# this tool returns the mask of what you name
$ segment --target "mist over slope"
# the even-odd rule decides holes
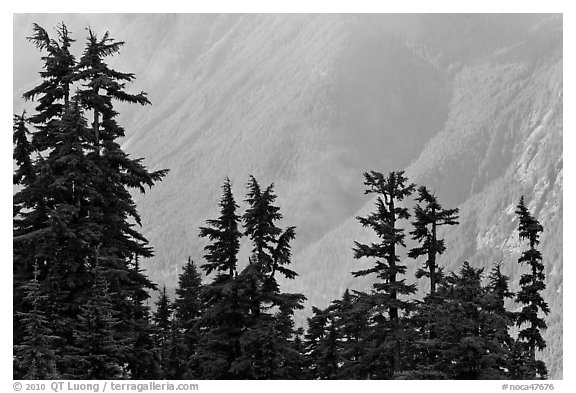
[[[552,19],[530,29],[524,39],[508,47],[497,48],[490,56],[459,65],[451,80],[452,92],[448,117],[442,129],[428,143],[416,160],[406,170],[412,181],[433,188],[446,207],[458,206],[461,212],[460,225],[444,230],[447,252],[439,259],[447,271],[456,270],[466,259],[474,266],[484,267],[486,272],[497,262],[503,261],[503,271],[513,279],[513,289],[517,289],[517,280],[524,270],[516,262],[522,250],[518,237],[514,211],[520,195],[525,195],[530,209],[543,224],[542,250],[546,266],[547,288],[543,298],[554,307],[547,319],[549,328],[544,335],[549,345],[543,354],[553,378],[562,378],[562,169],[562,51],[561,24]],[[369,289],[370,283],[343,273],[366,267],[353,259],[351,240],[370,241],[372,234],[362,228],[353,216],[363,215],[373,209],[373,200],[368,200],[365,206],[341,225],[296,256],[297,272],[306,269],[300,265],[315,264],[312,273],[288,285],[293,290],[316,289],[309,297],[312,304],[325,305],[348,288]],[[414,272],[423,262],[408,260],[407,282],[415,282]]]
[[[63,19],[82,43],[87,20],[101,35],[107,27],[113,37],[127,42],[112,64],[120,70],[137,73],[133,91],[146,90],[153,105],[145,108],[119,108],[121,124],[128,130],[123,147],[134,156],[145,157],[150,169],[171,168],[170,176],[149,192],[135,197],[143,219],[143,230],[157,254],[144,264],[153,281],[174,288],[181,267],[189,254],[199,263],[205,242],[197,237],[199,225],[216,216],[223,177],[230,176],[238,203],[243,199],[249,173],[265,184],[275,181],[285,225],[297,225],[293,264],[300,277],[283,284],[285,290],[303,292],[309,299],[306,317],[310,305],[324,306],[348,288],[367,289],[371,283],[353,278],[349,272],[366,265],[352,259],[352,241],[371,237],[354,218],[371,210],[373,202],[363,195],[362,172],[369,170],[387,171],[405,169],[412,181],[434,188],[444,206],[461,208],[461,224],[445,232],[447,251],[440,261],[449,270],[457,269],[464,260],[487,268],[503,259],[505,271],[516,283],[522,269],[516,262],[520,252],[513,211],[520,195],[524,194],[531,210],[546,228],[541,242],[549,285],[544,297],[552,307],[546,338],[550,344],[545,354],[551,377],[562,378],[562,17],[551,15],[153,15],[15,16],[15,45],[26,45],[21,33],[29,35],[33,20],[48,28]],[[15,111],[19,111],[19,96],[37,74],[29,65],[16,72],[14,84]],[[19,54],[23,65],[37,53],[32,47]],[[422,262],[409,261],[408,282],[414,282],[413,272]]]

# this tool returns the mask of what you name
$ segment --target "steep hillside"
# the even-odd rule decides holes
[[[248,174],[253,174],[263,183],[275,181],[286,224],[299,227],[295,250],[302,249],[345,220],[365,202],[355,184],[366,167],[405,167],[416,157],[428,139],[442,127],[448,113],[449,87],[445,73],[409,45],[399,26],[386,29],[354,16],[302,15],[267,15],[177,16],[156,15],[135,20],[122,31],[130,37],[141,31],[149,31],[128,44],[122,55],[133,61],[136,73],[141,76],[137,84],[148,89],[154,107],[140,111],[130,110],[123,119],[133,131],[124,144],[127,150],[146,157],[152,167],[170,167],[172,172],[162,185],[137,200],[143,214],[144,228],[158,255],[147,267],[155,281],[173,284],[183,259],[187,254],[199,259],[204,244],[197,236],[197,227],[216,213],[220,185],[224,176],[231,176],[238,200],[243,198]],[[162,27],[158,32],[144,29],[149,24]]]
[[[558,25],[541,25],[534,28],[524,40],[509,48],[503,47],[488,57],[459,66],[452,83],[453,88],[448,118],[442,130],[430,140],[416,161],[406,170],[413,181],[433,188],[446,206],[458,206],[461,210],[460,225],[445,231],[447,250],[441,261],[448,270],[455,270],[465,259],[488,270],[492,264],[503,260],[506,273],[516,282],[523,269],[516,262],[521,252],[514,211],[520,195],[525,195],[530,207],[545,227],[542,243],[548,286],[544,297],[553,309],[547,320],[549,327],[545,337],[550,345],[543,355],[554,378],[562,378],[562,84],[561,30]],[[325,305],[349,287],[367,290],[369,283],[353,277],[346,272],[358,269],[362,263],[352,260],[352,240],[368,241],[371,237],[351,216],[347,221],[296,256],[297,271],[306,270],[306,276],[288,285],[293,289],[316,288],[309,296],[311,304]],[[408,277],[412,277],[420,262],[407,261],[409,268]],[[374,202],[370,201],[354,215],[362,215],[371,210]],[[360,177],[357,188],[361,189]]]

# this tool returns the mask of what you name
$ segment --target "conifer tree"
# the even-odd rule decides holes
[[[320,379],[325,373],[321,364],[321,359],[324,359],[323,350],[323,343],[326,337],[326,329],[328,322],[328,310],[323,310],[313,306],[312,309],[312,315],[307,322],[308,327],[305,337],[305,352],[310,371],[310,375],[312,379]]]
[[[82,85],[77,94],[80,104],[88,111],[92,111],[93,119],[90,130],[92,149],[89,156],[96,166],[99,176],[94,185],[99,197],[92,200],[93,210],[92,221],[99,226],[101,249],[108,255],[107,259],[101,261],[102,268],[108,271],[112,291],[117,294],[113,300],[120,319],[118,330],[122,331],[128,341],[147,333],[148,326],[134,323],[140,309],[132,300],[144,290],[152,290],[157,287],[145,276],[130,265],[135,258],[148,257],[154,255],[146,240],[134,227],[142,224],[129,190],[135,188],[145,193],[145,186],[151,187],[167,174],[167,170],[149,172],[141,163],[142,159],[131,159],[121,148],[116,139],[124,136],[124,130],[116,121],[117,113],[114,108],[115,101],[145,105],[150,103],[143,92],[136,94],[126,93],[125,84],[134,80],[134,74],[120,72],[109,68],[105,60],[118,52],[124,43],[113,40],[106,31],[100,40],[92,30],[88,28],[88,38],[85,49],[76,66],[73,81]],[[127,363],[136,356],[130,351],[125,354]]]
[[[338,379],[367,379],[368,373],[362,360],[366,352],[366,342],[368,334],[368,319],[370,307],[368,302],[364,300],[366,294],[359,292],[351,293],[347,288],[341,298],[332,302],[329,308],[333,314],[333,320],[338,331],[340,339],[339,348],[339,362],[341,366],[337,375]]]
[[[144,92],[133,94],[128,93],[124,90],[126,82],[132,82],[135,78],[134,74],[121,72],[112,69],[105,63],[104,59],[119,52],[125,42],[113,40],[107,31],[100,40],[92,30],[88,28],[88,38],[84,52],[77,64],[73,81],[80,81],[84,88],[79,90],[79,97],[85,108],[93,111],[93,119],[92,126],[94,142],[99,154],[100,145],[106,149],[110,149],[114,152],[119,149],[111,143],[117,138],[124,136],[124,129],[117,124],[115,118],[118,113],[114,110],[113,100],[144,105],[151,104]],[[135,170],[138,162],[131,161],[132,169]],[[142,178],[151,177],[146,173],[141,173]]]
[[[376,202],[377,211],[365,217],[356,217],[363,227],[369,227],[375,231],[382,242],[368,245],[355,242],[354,256],[357,260],[364,257],[373,258],[379,258],[383,260],[377,260],[372,268],[353,272],[354,277],[376,274],[380,281],[373,285],[375,291],[386,293],[389,298],[388,314],[391,320],[398,320],[398,308],[406,308],[406,303],[398,299],[398,295],[406,295],[414,292],[414,286],[405,284],[404,279],[398,280],[398,276],[405,273],[406,267],[399,264],[400,259],[397,253],[397,246],[405,246],[404,241],[405,235],[403,229],[398,227],[398,221],[409,218],[409,209],[396,205],[413,192],[415,184],[407,184],[408,179],[404,176],[404,172],[390,172],[386,178],[380,172],[364,173],[366,189],[365,194],[374,193],[378,195]]]
[[[46,379],[58,379],[58,372],[56,368],[56,353],[55,348],[57,345],[58,337],[53,335],[49,326],[49,322],[45,315],[43,309],[45,305],[46,296],[42,294],[38,278],[39,272],[37,264],[34,265],[34,275],[28,284],[24,286],[25,300],[31,308],[26,312],[19,312],[18,317],[21,321],[24,328],[24,336],[21,344],[14,346],[15,366],[14,374],[15,379],[31,379],[35,380]]]
[[[178,280],[178,286],[176,289],[176,296],[173,306],[174,314],[171,331],[171,372],[173,375],[172,379],[182,379],[187,370],[189,358],[196,352],[200,333],[200,320],[203,310],[202,299],[201,297],[203,288],[200,274],[197,270],[195,264],[190,257],[189,257]]]
[[[14,141],[15,145],[14,157],[17,167],[13,182],[23,187],[13,196],[14,210],[14,273],[16,286],[23,285],[32,277],[32,266],[34,261],[44,259],[43,251],[33,246],[46,232],[50,205],[55,203],[47,196],[48,186],[56,180],[51,177],[51,170],[44,159],[53,148],[59,135],[58,129],[69,99],[70,81],[74,73],[75,59],[69,49],[72,42],[67,27],[62,23],[55,28],[59,39],[52,39],[44,29],[37,24],[33,25],[34,34],[28,38],[37,48],[47,53],[42,58],[44,69],[40,74],[42,81],[39,85],[23,94],[24,100],[37,100],[36,112],[26,119],[22,116],[15,119]],[[44,277],[49,264],[39,263],[40,277]],[[16,287],[15,293],[15,310],[19,309],[17,303],[21,295]],[[33,125],[34,129],[29,132],[25,127],[25,122]],[[29,142],[26,135],[30,135]],[[26,238],[25,242],[19,240]]]
[[[197,323],[202,311],[201,295],[202,287],[202,280],[200,274],[197,270],[194,261],[189,257],[178,279],[178,285],[175,291],[176,296],[173,307],[180,328],[183,329],[184,334],[192,343],[196,343],[197,327]]]
[[[483,269],[475,269],[466,261],[457,274],[451,273],[441,285],[434,302],[424,302],[416,314],[425,313],[419,319],[426,321],[421,337],[425,338],[419,347],[423,354],[413,366],[412,370],[404,375],[405,378],[420,379],[501,379],[508,378],[507,367],[510,349],[503,343],[501,333],[507,330],[511,322],[494,311],[494,295],[489,287],[482,287]],[[433,336],[428,335],[431,331]]]
[[[97,245],[97,240],[89,222],[86,218],[89,214],[89,200],[94,197],[92,185],[97,172],[95,167],[86,154],[90,147],[88,142],[84,118],[76,100],[70,99],[61,120],[52,120],[53,125],[51,137],[53,146],[47,157],[38,162],[34,183],[26,186],[15,195],[15,200],[22,201],[27,210],[19,213],[14,219],[14,271],[17,278],[26,278],[28,266],[32,260],[40,261],[40,277],[47,290],[46,312],[54,334],[64,338],[66,344],[71,342],[79,306],[85,302],[86,292],[92,278],[88,264],[94,261],[94,252],[90,245]]]
[[[292,312],[284,310],[277,313],[275,317],[276,325],[277,337],[280,342],[281,349],[280,350],[280,367],[275,377],[277,379],[305,379],[306,374],[303,347],[300,337],[302,333],[302,328],[296,328]]]
[[[188,372],[189,360],[191,356],[185,337],[179,327],[179,324],[174,312],[170,324],[170,333],[167,341],[164,365],[165,369],[163,377],[170,380],[179,380],[184,379],[187,372]]]
[[[306,345],[303,339],[304,333],[304,329],[301,327],[294,330],[294,337],[292,341],[292,347],[294,359],[289,361],[287,373],[290,379],[303,380],[310,380],[309,363],[305,351]]]
[[[266,313],[261,313],[257,319],[252,321],[240,338],[241,355],[237,358],[232,367],[244,379],[287,379],[286,371],[287,361],[286,355],[291,355],[292,351],[290,337],[293,333],[290,326],[284,325],[285,319],[281,317],[287,315],[280,313],[276,314]],[[291,319],[292,315],[287,316]]]
[[[442,274],[442,270],[438,267],[437,260],[437,255],[442,255],[446,248],[443,239],[438,239],[437,232],[440,227],[446,225],[458,225],[457,218],[458,209],[444,209],[439,203],[436,197],[424,186],[418,187],[418,196],[416,199],[419,203],[414,209],[415,222],[413,222],[414,230],[410,232],[413,239],[420,242],[420,246],[412,248],[408,254],[409,257],[415,259],[421,256],[426,256],[426,261],[424,265],[424,269],[419,268],[416,274],[418,278],[425,276],[429,278],[430,282],[430,294],[434,295],[438,280],[437,276]]]
[[[399,227],[400,221],[408,219],[410,215],[407,208],[402,207],[398,204],[413,192],[415,185],[408,182],[403,171],[397,172],[390,172],[387,177],[378,172],[364,173],[366,190],[366,194],[377,194],[376,203],[376,211],[365,217],[356,217],[362,226],[371,228],[379,238],[379,243],[364,244],[355,241],[354,254],[355,259],[368,258],[375,259],[374,265],[370,268],[351,273],[356,277],[374,275],[379,279],[373,285],[373,290],[371,296],[375,308],[372,317],[374,324],[371,339],[375,345],[372,354],[367,354],[366,363],[370,364],[374,373],[371,377],[376,378],[390,378],[402,368],[400,351],[406,348],[401,327],[399,311],[406,311],[411,307],[409,302],[400,297],[415,293],[415,286],[406,284],[404,279],[399,277],[405,274],[406,266],[399,263],[398,247],[405,247],[404,240],[405,236],[404,229]]]
[[[230,180],[226,178],[222,188],[223,194],[219,204],[220,208],[220,215],[218,219],[207,220],[207,227],[201,227],[199,236],[208,238],[211,242],[204,248],[206,252],[204,256],[206,263],[201,266],[208,276],[215,273],[215,277],[203,288],[201,299],[204,310],[199,322],[200,335],[197,350],[190,360],[190,377],[212,379],[229,379],[238,377],[231,365],[240,355],[240,336],[245,326],[245,317],[247,310],[242,301],[237,276],[237,258],[242,234],[239,229],[240,216],[236,212],[238,207],[233,196]]]
[[[248,192],[246,200],[248,207],[243,217],[245,233],[251,240],[253,244],[252,252],[253,256],[251,261],[259,266],[259,269],[269,277],[273,279],[277,271],[289,279],[295,278],[298,274],[286,267],[291,263],[290,243],[295,237],[295,227],[291,226],[283,231],[274,223],[282,219],[280,208],[274,205],[277,196],[274,192],[274,184],[270,184],[263,192],[255,177],[251,176],[248,185]]]
[[[115,121],[114,100],[144,103],[143,94],[132,95],[124,91],[124,83],[133,80],[133,75],[119,73],[107,67],[103,58],[115,53],[120,46],[106,36],[104,41],[92,40],[96,36],[90,32],[88,47],[78,65],[69,50],[72,40],[64,24],[58,27],[58,39],[52,41],[44,29],[36,25],[31,41],[48,54],[42,58],[45,65],[41,84],[25,94],[25,99],[38,100],[37,112],[28,119],[33,126],[28,147],[22,137],[22,127],[17,127],[16,146],[19,157],[24,158],[26,149],[32,153],[32,174],[25,159],[17,166],[16,179],[22,187],[14,196],[14,236],[15,312],[22,311],[22,292],[19,288],[30,278],[34,261],[38,261],[40,272],[39,278],[48,296],[46,312],[54,333],[64,339],[63,353],[67,352],[66,346],[74,345],[74,331],[79,320],[80,306],[86,304],[89,291],[94,285],[92,271],[97,263],[110,292],[115,294],[111,299],[113,313],[118,319],[113,328],[129,346],[121,352],[122,364],[128,364],[130,375],[137,378],[135,359],[142,354],[143,347],[134,347],[149,331],[149,325],[142,316],[142,296],[148,296],[146,290],[156,288],[143,273],[133,265],[134,258],[153,256],[146,240],[134,227],[141,222],[128,189],[135,188],[145,191],[144,186],[152,186],[166,175],[166,170],[150,172],[138,160],[130,159],[114,139],[124,135],[124,131]],[[98,112],[97,126],[87,127],[84,117],[84,111]],[[73,86],[84,83],[76,95],[71,93]],[[15,345],[22,339],[15,333]],[[94,250],[98,250],[98,256],[94,258]],[[16,325],[14,331],[23,331]],[[19,175],[27,171],[28,177]]]
[[[18,167],[15,178],[19,177],[24,173],[28,173],[28,178],[34,182],[19,183],[24,186],[14,197],[15,214],[24,206],[32,211],[18,215],[15,219],[15,236],[37,234],[48,220],[48,199],[45,195],[50,179],[50,170],[43,157],[54,147],[58,133],[59,123],[67,107],[70,95],[70,84],[74,74],[75,58],[70,51],[70,46],[74,42],[65,24],[62,23],[56,26],[57,39],[52,39],[44,28],[37,24],[33,24],[33,36],[27,37],[39,50],[47,52],[42,58],[44,69],[40,74],[42,81],[39,85],[24,93],[23,97],[26,101],[31,100],[37,101],[36,111],[26,121],[34,126],[34,131],[30,132],[31,138],[30,143],[26,143],[21,139],[15,144],[24,143],[23,147],[29,155],[33,154],[38,157],[41,165],[32,167],[26,160],[20,165],[16,156]],[[37,253],[31,248],[26,246],[27,254],[17,244],[18,254],[23,253],[15,258],[15,276],[24,275],[24,281],[32,276],[32,265],[30,261]],[[39,267],[43,277],[45,265],[41,263]]]
[[[13,138],[14,149],[13,152],[13,158],[17,168],[13,176],[13,185],[29,185],[35,180],[35,169],[32,162],[33,148],[28,138],[29,132],[26,124],[27,120],[24,112],[20,115],[14,115]]]
[[[323,310],[313,307],[313,316],[308,321],[309,328],[306,337],[306,346],[307,362],[312,372],[312,377],[316,379],[366,379],[370,374],[365,364],[368,341],[368,319],[370,307],[365,298],[367,294],[346,290],[341,299],[334,300],[327,308]]]
[[[494,265],[488,276],[489,281],[487,287],[488,292],[493,296],[494,303],[491,308],[496,312],[503,315],[509,314],[512,319],[513,314],[506,310],[505,303],[506,299],[511,299],[515,294],[509,290],[509,277],[503,274],[501,270],[501,262]]]
[[[150,308],[147,301],[150,297],[145,284],[142,287],[135,291],[133,296],[134,318],[128,322],[136,327],[132,329],[135,332],[131,355],[127,360],[127,368],[130,374],[130,378],[138,380],[143,379],[162,379],[162,375],[159,362],[155,340],[155,326],[152,325]],[[130,269],[134,271],[134,276],[139,277],[145,277],[144,272],[140,267],[139,258],[135,256],[130,264]]]
[[[94,283],[91,289],[89,298],[85,304],[81,306],[75,331],[73,348],[66,362],[71,373],[65,376],[69,379],[121,379],[127,377],[123,356],[130,346],[123,337],[117,333],[116,325],[119,321],[114,312],[111,299],[113,295],[109,291],[109,287],[101,269],[96,265]]]
[[[323,340],[320,347],[321,355],[318,366],[319,375],[320,379],[335,379],[339,373],[340,353],[338,345],[339,339],[339,333],[333,320],[329,320],[325,340]]]
[[[246,200],[248,207],[243,217],[245,232],[252,242],[253,247],[249,265],[242,271],[238,278],[245,297],[249,304],[249,314],[247,320],[247,328],[241,340],[241,355],[234,366],[240,373],[248,378],[263,379],[282,378],[281,366],[286,362],[282,352],[291,346],[291,340],[295,333],[293,326],[286,332],[286,320],[291,320],[295,310],[303,308],[302,303],[306,298],[301,294],[282,293],[276,278],[276,272],[288,279],[294,279],[298,274],[287,267],[291,262],[291,242],[295,236],[295,227],[289,227],[283,230],[276,226],[276,221],[282,219],[279,207],[273,205],[277,197],[274,192],[274,184],[269,185],[263,192],[254,176],[251,176],[248,185],[248,192]]]
[[[156,346],[158,350],[161,370],[164,376],[169,373],[168,360],[170,340],[172,328],[172,306],[166,291],[166,286],[163,286],[156,304],[156,310],[154,313],[153,318],[156,328]]]
[[[223,195],[219,205],[221,209],[220,216],[217,220],[207,220],[207,227],[201,227],[199,236],[208,238],[213,242],[204,248],[208,252],[204,257],[207,261],[202,267],[208,276],[213,270],[219,273],[227,273],[230,279],[236,275],[237,263],[237,256],[240,246],[240,239],[242,235],[239,229],[240,216],[235,213],[238,207],[234,199],[231,187],[230,179],[226,178],[222,187],[223,191]]]
[[[494,329],[499,327],[501,320],[498,314],[494,315],[490,309],[492,301],[490,294],[480,285],[484,269],[475,269],[466,261],[457,275],[453,274],[447,279],[450,287],[450,301],[447,310],[459,321],[445,338],[454,344],[445,351],[446,356],[445,369],[448,370],[450,379],[501,379],[506,377],[505,369],[501,367],[505,364],[507,348],[502,346],[502,342],[496,339]],[[508,330],[505,322],[502,330]],[[447,364],[452,363],[452,367]]]
[[[39,50],[48,52],[42,59],[45,69],[39,73],[43,80],[39,85],[24,93],[23,98],[27,100],[37,100],[36,113],[30,117],[30,122],[36,126],[38,131],[34,133],[33,143],[41,152],[55,143],[52,139],[55,125],[52,121],[60,119],[71,97],[71,87],[75,74],[76,61],[75,57],[70,51],[70,47],[75,40],[71,38],[70,33],[65,24],[61,23],[56,26],[57,39],[52,39],[44,28],[34,22],[33,29],[34,34],[28,38]]]
[[[520,240],[528,240],[529,249],[523,252],[518,261],[521,264],[527,264],[530,269],[528,273],[523,273],[519,281],[520,289],[516,296],[516,301],[522,305],[516,321],[517,326],[521,328],[518,337],[519,345],[524,356],[525,363],[529,364],[528,372],[517,376],[523,379],[544,379],[548,376],[545,364],[541,361],[536,359],[536,350],[543,350],[547,346],[540,332],[548,327],[544,320],[538,313],[543,312],[546,316],[550,311],[549,307],[542,297],[541,292],[546,288],[544,268],[542,261],[542,254],[536,247],[539,243],[540,234],[543,230],[542,225],[529,212],[522,196],[517,207],[516,213],[519,219],[519,234]]]
[[[486,326],[484,330],[484,336],[490,339],[494,345],[492,350],[494,361],[499,371],[499,376],[509,378],[511,377],[511,371],[512,367],[510,365],[514,344],[513,340],[509,332],[510,328],[514,325],[516,314],[506,309],[505,302],[514,297],[514,293],[509,290],[509,277],[503,274],[501,270],[501,263],[497,263],[491,270],[488,277],[488,283],[485,288],[484,308],[487,313],[487,317]],[[509,370],[503,374],[502,370]]]
[[[45,220],[45,214],[38,215],[41,219],[33,217],[26,221],[19,217],[33,214],[27,210],[38,208],[43,194],[32,185],[36,180],[36,170],[32,157],[33,149],[28,137],[29,133],[26,123],[25,111],[22,115],[14,115],[13,136],[14,149],[13,156],[16,168],[13,178],[13,185],[23,187],[27,192],[20,191],[13,196],[14,237],[21,236],[25,233],[23,229],[33,233]],[[30,266],[35,262],[37,267],[37,263],[30,248],[20,248],[15,243],[13,262],[13,308],[16,314],[24,310],[25,288],[30,277]],[[13,339],[14,343],[20,342],[25,329],[21,328],[19,319],[15,317],[13,321]],[[36,272],[34,277],[38,278],[39,272]]]

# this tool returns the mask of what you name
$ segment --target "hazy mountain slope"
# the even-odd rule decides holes
[[[522,270],[516,261],[521,251],[518,241],[514,209],[520,195],[525,194],[530,207],[546,228],[541,242],[549,281],[545,296],[553,311],[546,319],[550,327],[545,336],[549,343],[545,356],[552,377],[562,377],[562,128],[562,67],[561,36],[557,25],[537,28],[511,48],[502,48],[491,56],[467,65],[461,64],[453,80],[453,91],[449,115],[443,130],[434,137],[407,171],[413,181],[433,187],[446,206],[460,206],[462,224],[445,232],[448,250],[441,260],[448,269],[455,269],[465,260],[488,269],[493,263],[503,260],[506,271],[516,283]],[[369,283],[353,277],[347,272],[361,268],[362,263],[352,260],[352,240],[367,241],[371,236],[352,217],[296,257],[297,270],[308,272],[297,281],[287,284],[293,289],[315,288],[309,294],[310,302],[322,306],[341,294],[346,287],[366,289]],[[408,261],[410,278],[420,262]],[[372,209],[373,202],[369,201],[357,214],[363,214]]]
[[[264,183],[275,181],[286,224],[299,227],[295,250],[301,249],[344,220],[364,203],[356,183],[366,167],[403,167],[416,157],[428,139],[441,128],[446,118],[449,93],[446,74],[410,47],[398,27],[384,29],[359,17],[342,15],[267,15],[179,16],[155,15],[135,19],[123,32],[130,37],[134,31],[150,31],[128,43],[122,55],[131,60],[139,77],[138,86],[147,86],[154,106],[145,110],[129,110],[123,118],[132,131],[124,146],[127,150],[146,157],[151,166],[172,168],[169,177],[144,197],[138,199],[147,236],[155,247],[157,257],[146,266],[154,279],[172,286],[185,255],[200,258],[204,244],[197,236],[197,227],[216,212],[223,176],[231,176],[238,201],[243,199],[248,174],[253,174]],[[154,33],[143,27],[149,25],[162,27]]]

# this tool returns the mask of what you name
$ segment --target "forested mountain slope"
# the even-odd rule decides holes
[[[465,259],[488,270],[495,263],[503,261],[503,270],[517,282],[523,268],[516,262],[521,252],[514,210],[520,195],[525,195],[531,209],[544,225],[542,248],[546,263],[547,287],[544,298],[553,308],[547,319],[549,327],[545,337],[549,343],[545,356],[552,377],[560,378],[562,370],[562,97],[562,63],[561,40],[557,30],[535,28],[530,38],[514,47],[496,51],[486,59],[461,67],[452,80],[453,88],[448,117],[442,130],[431,139],[417,159],[406,169],[410,179],[433,189],[446,206],[458,206],[461,212],[460,225],[445,230],[447,250],[440,262],[449,270],[456,270]],[[315,270],[294,283],[295,289],[316,288],[310,299],[313,304],[326,304],[348,287],[367,289],[369,285],[343,273],[357,269],[362,265],[353,259],[351,239],[365,241],[371,235],[352,217],[299,254],[296,259],[297,266],[314,262]],[[414,282],[413,274],[422,262],[408,261],[408,281]],[[374,208],[372,200],[355,215],[362,215]]]

